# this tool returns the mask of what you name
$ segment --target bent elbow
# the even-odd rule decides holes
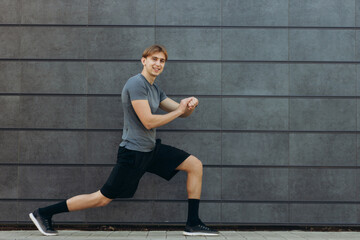
[[[154,123],[152,118],[150,117],[145,118],[141,119],[141,122],[143,125],[147,130],[152,130],[150,129],[154,128]]]
[[[150,130],[154,127],[149,123],[146,123],[145,125],[144,123],[144,127],[148,130]]]

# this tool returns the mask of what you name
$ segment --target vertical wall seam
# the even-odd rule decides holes
[[[87,20],[87,27],[86,25],[87,31],[86,30],[87,36],[87,43],[86,60],[86,115],[85,124],[86,130],[88,127],[88,99],[89,95],[88,88],[89,80],[88,82],[89,73],[88,75],[89,61],[89,48],[90,44],[89,23],[89,8],[90,0],[88,0],[87,3],[88,3]]]
[[[157,41],[157,33],[156,35],[157,29],[157,8],[158,0],[154,0],[155,2],[155,6],[154,23],[154,44],[162,44]],[[152,210],[151,212],[151,216],[154,216],[155,208],[155,203],[153,200],[150,202]],[[154,220],[151,220],[151,223],[154,224]],[[158,195],[158,193],[155,194]],[[154,219],[153,217],[152,219]],[[166,49],[166,46],[165,47]]]
[[[222,16],[223,10],[223,0],[220,0],[220,93],[221,97],[220,101],[220,161],[222,167],[223,163],[223,150],[222,145],[223,139],[223,135],[222,131],[223,127],[223,123],[222,109],[223,101],[222,97],[223,93],[222,89],[223,85],[223,80],[222,76],[223,70],[223,61],[222,63],[223,57],[223,40],[222,42],[223,34],[223,14]],[[223,181],[223,169],[221,166],[220,171],[220,221],[221,225],[223,222],[223,201],[222,197]]]
[[[89,84],[89,52],[90,44],[89,23],[90,7],[89,9],[90,4],[90,0],[88,0],[87,3],[87,27],[86,25],[87,32],[86,30],[87,36],[87,43],[86,60],[87,58],[86,65],[86,116],[85,120],[86,128],[87,130],[88,126],[88,108],[89,110],[88,104]],[[89,159],[88,152],[88,131],[86,130],[85,133],[85,167],[84,179],[85,193],[88,190],[86,186],[86,180],[88,176],[88,163]],[[88,223],[88,211],[84,211],[84,223]]]
[[[356,152],[356,157],[355,162],[356,160],[355,175],[355,180],[356,192],[356,196],[359,196],[359,179],[358,174],[359,170],[357,169],[358,165],[358,133],[356,133],[355,136],[356,141],[356,145],[355,147],[356,149],[355,154]],[[354,0],[355,10],[355,16],[354,31],[355,35],[354,54],[355,60],[356,62],[356,58],[357,34],[356,26],[357,22],[357,2],[358,1]],[[358,96],[359,96],[358,85],[358,64],[356,64],[354,65],[355,69],[355,95]],[[355,102],[356,100],[356,132],[358,129],[358,113],[359,115],[358,108],[358,100],[356,97]],[[356,209],[357,215],[357,222],[359,222],[359,209],[358,205]]]
[[[157,12],[157,1],[159,0],[154,0],[155,2],[155,7],[154,22],[154,42],[155,44],[159,43],[157,41],[157,33],[156,35],[157,29],[157,16],[156,18]]]
[[[17,155],[17,190],[16,211],[16,223],[19,223],[19,209],[20,203],[19,199],[20,195],[20,137],[21,131],[17,131],[17,140],[18,144]],[[21,61],[21,56],[22,36],[22,32],[20,27],[20,31],[18,34],[19,39],[18,48],[18,58],[16,62],[18,62],[20,67],[20,93],[24,92],[23,91],[23,78],[24,80],[23,64]],[[21,26],[22,20],[23,10],[22,12],[23,6],[22,1],[20,0],[18,1],[19,13],[19,26]],[[20,126],[20,122],[19,119],[21,119],[21,110],[22,96],[19,96],[18,113],[19,118],[18,121],[18,126]]]
[[[288,181],[287,188],[287,196],[289,202],[290,200],[290,167],[289,169],[290,163],[290,135],[292,134],[288,133],[287,132],[288,138],[288,160],[287,179],[287,183]],[[288,35],[288,62],[290,61],[290,31],[289,27],[290,25],[290,0],[288,0],[288,29],[287,27]],[[290,64],[288,63],[288,96],[291,96],[290,95],[290,86],[291,82],[290,79],[291,79],[290,72]],[[290,98],[288,97],[288,131],[290,131],[290,110],[291,112],[290,103]],[[290,223],[291,219],[290,203],[288,203],[287,206],[287,222]]]
[[[20,189],[19,191],[20,187],[19,188],[20,184],[20,133],[22,132],[18,131],[17,130],[18,146],[17,167],[17,191],[16,210],[16,221],[18,224],[19,215],[18,217],[19,211],[19,207]]]

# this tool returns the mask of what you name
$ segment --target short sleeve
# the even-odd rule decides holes
[[[145,85],[143,81],[142,82],[140,78],[140,81],[137,80],[129,82],[128,89],[128,93],[131,101],[138,100],[147,100],[147,90]]]
[[[167,98],[167,96],[165,92],[160,88],[159,87],[160,97],[160,102],[161,102]]]

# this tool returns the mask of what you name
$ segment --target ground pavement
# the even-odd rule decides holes
[[[174,240],[185,240],[189,239],[198,240],[208,239],[219,240],[328,240],[360,240],[360,232],[320,232],[294,231],[220,231],[220,236],[216,237],[186,237],[182,235],[182,231],[86,231],[64,230],[60,230],[58,236],[48,236],[48,237],[41,235],[37,230],[32,230],[30,231],[0,231],[0,240],[60,240],[139,240],[146,239],[161,240],[165,239]]]

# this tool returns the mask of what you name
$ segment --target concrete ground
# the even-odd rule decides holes
[[[295,231],[220,231],[221,235],[217,237],[186,237],[182,235],[182,231],[86,231],[64,230],[60,230],[58,236],[46,237],[36,230],[32,230],[30,231],[0,231],[0,240],[39,240],[37,239],[50,240],[54,239],[58,240],[123,240],[121,239],[134,240],[150,239],[157,240],[167,239],[174,240],[180,240],[191,239],[198,240],[202,239],[237,240],[327,240],[325,239],[334,240],[360,240],[360,232],[317,232]]]

